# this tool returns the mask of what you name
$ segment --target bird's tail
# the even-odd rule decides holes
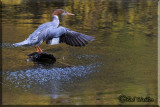
[[[27,40],[25,40],[25,41],[17,43],[15,43],[12,45],[16,47],[21,46],[29,46],[29,44]]]

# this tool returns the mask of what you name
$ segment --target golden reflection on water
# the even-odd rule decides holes
[[[133,96],[138,96],[142,97],[149,96],[156,100],[153,102],[128,102],[123,104],[157,104],[157,50],[157,4],[158,0],[134,1],[118,0],[120,1],[90,0],[68,0],[60,1],[56,0],[52,1],[45,1],[37,0],[39,1],[25,0],[2,0],[2,27],[3,25],[2,32],[2,59],[3,65],[2,65],[4,74],[3,77],[3,104],[17,105],[30,104],[32,105],[37,104],[43,105],[58,104],[120,104],[117,97],[122,94]],[[93,36],[96,38],[95,40],[85,47],[77,48],[63,44],[52,46],[46,45],[44,42],[41,46],[44,51],[54,54],[59,61],[72,65],[76,67],[61,66],[58,62],[52,67],[41,68],[36,66],[31,62],[26,62],[27,54],[34,51],[34,47],[23,47],[15,48],[10,44],[22,41],[28,37],[40,24],[51,21],[51,13],[53,8],[61,8],[67,11],[75,14],[75,16],[60,16],[60,25],[85,34]],[[39,78],[47,80],[40,85]],[[54,76],[61,78],[57,81]],[[38,78],[35,77],[41,74],[42,76]],[[22,74],[25,78],[21,78]],[[71,80],[67,80],[68,77]]]

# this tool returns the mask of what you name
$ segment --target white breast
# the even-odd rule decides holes
[[[58,38],[54,38],[51,40],[51,44],[49,45],[54,45],[59,44],[60,39]]]

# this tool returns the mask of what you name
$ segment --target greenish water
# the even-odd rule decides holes
[[[127,104],[132,105],[136,104],[141,105],[157,105],[157,55],[157,33],[158,29],[157,22],[157,18],[158,0],[117,0],[119,1],[111,0],[42,0],[2,0],[2,71],[3,69],[2,78],[3,82],[2,87],[2,101],[4,105],[50,105],[59,104],[80,105],[85,104],[96,105],[106,105]],[[28,59],[27,54],[35,51],[34,47],[20,47],[16,48],[12,46],[12,43],[20,42],[27,38],[40,24],[51,21],[51,15],[52,9],[56,9],[60,8],[75,14],[75,16],[60,16],[60,25],[85,34],[95,37],[95,40],[85,47],[72,47],[65,44],[61,44],[53,46],[49,46],[44,43],[40,46],[45,52],[52,53],[58,60],[54,65],[46,66],[34,64],[33,62],[26,60]],[[118,98],[121,94],[128,96],[135,97],[150,97],[155,100],[152,102],[136,102],[138,101],[130,102],[120,103]]]

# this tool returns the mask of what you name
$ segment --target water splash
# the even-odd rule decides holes
[[[87,77],[87,75],[93,72],[99,72],[95,69],[98,67],[103,64],[97,63],[96,64],[92,64],[87,66],[79,66],[60,68],[51,68],[47,69],[42,67],[40,68],[31,69],[21,70],[13,72],[9,71],[5,72],[2,73],[3,77],[3,85],[4,85],[10,88],[22,88],[27,91],[28,90],[31,88],[35,88],[39,87],[43,90],[47,88],[47,90],[54,91],[59,90],[63,90],[63,85],[68,83],[72,83],[75,81],[83,79]]]
[[[14,48],[13,44],[5,42],[4,43],[0,43],[1,48]]]

